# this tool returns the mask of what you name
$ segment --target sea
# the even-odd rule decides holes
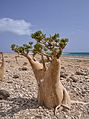
[[[64,52],[63,51],[62,56],[72,56],[79,57],[77,56],[84,57],[82,56],[89,57],[89,52]],[[14,53],[12,52],[3,52],[6,53]]]
[[[63,52],[62,56],[84,56],[88,57],[89,56],[89,52]]]

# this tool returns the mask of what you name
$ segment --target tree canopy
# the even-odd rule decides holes
[[[28,55],[28,54],[30,51],[33,55],[34,58],[36,54],[38,54],[42,56],[46,56],[47,59],[53,59],[54,57],[59,58],[61,55],[63,50],[67,44],[68,43],[68,39],[66,38],[60,38],[59,34],[50,35],[49,37],[46,37],[46,34],[43,34],[42,31],[38,31],[36,32],[31,34],[31,37],[36,40],[36,43],[32,42],[27,43],[29,44],[24,44],[21,46],[17,46],[19,45],[13,44],[11,45],[11,49],[19,54],[23,55],[25,55],[23,54]]]

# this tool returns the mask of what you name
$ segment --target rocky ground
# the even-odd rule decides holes
[[[5,54],[4,56],[5,60],[5,72],[3,81],[0,81],[0,90],[4,90],[9,92],[10,96],[8,99],[4,100],[5,99],[0,100],[0,119],[89,119],[89,104],[85,105],[81,104],[72,104],[71,109],[70,111],[66,110],[61,110],[63,111],[58,110],[56,116],[54,116],[53,109],[50,110],[46,108],[39,105],[37,101],[37,83],[34,76],[33,72],[29,63],[26,59],[21,56],[17,59],[19,60],[18,63],[16,61],[14,55],[9,54]],[[62,57],[61,59],[62,63],[61,72],[61,80],[63,84],[69,92],[72,100],[76,100],[80,101],[89,102],[89,60],[87,57],[86,60],[83,58],[79,58],[79,59],[71,57]]]

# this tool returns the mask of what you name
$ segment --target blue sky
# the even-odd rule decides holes
[[[11,51],[10,46],[13,43],[20,44],[27,43],[32,40],[30,36],[32,32],[34,32],[40,30],[41,30],[48,35],[50,34],[59,33],[61,37],[65,38],[65,37],[69,39],[69,42],[66,48],[65,49],[66,52],[89,52],[89,7],[89,0],[0,0],[0,51],[9,52]]]

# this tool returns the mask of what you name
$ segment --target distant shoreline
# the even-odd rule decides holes
[[[89,57],[89,52],[64,52],[63,51],[62,56],[70,57],[68,56],[75,57]],[[18,53],[12,52],[2,52],[5,54],[16,54]]]
[[[89,60],[89,56],[85,55],[87,56],[80,56],[72,55],[74,56],[70,55],[62,55],[61,58],[68,60]],[[14,55],[14,56],[18,54],[14,52],[7,52],[9,53],[4,53],[4,55]]]
[[[66,56],[88,56],[89,58],[89,52],[65,52],[61,55]]]
[[[67,59],[72,60],[87,60],[85,61],[89,60],[89,56],[62,56],[61,58],[65,59],[69,60]]]

